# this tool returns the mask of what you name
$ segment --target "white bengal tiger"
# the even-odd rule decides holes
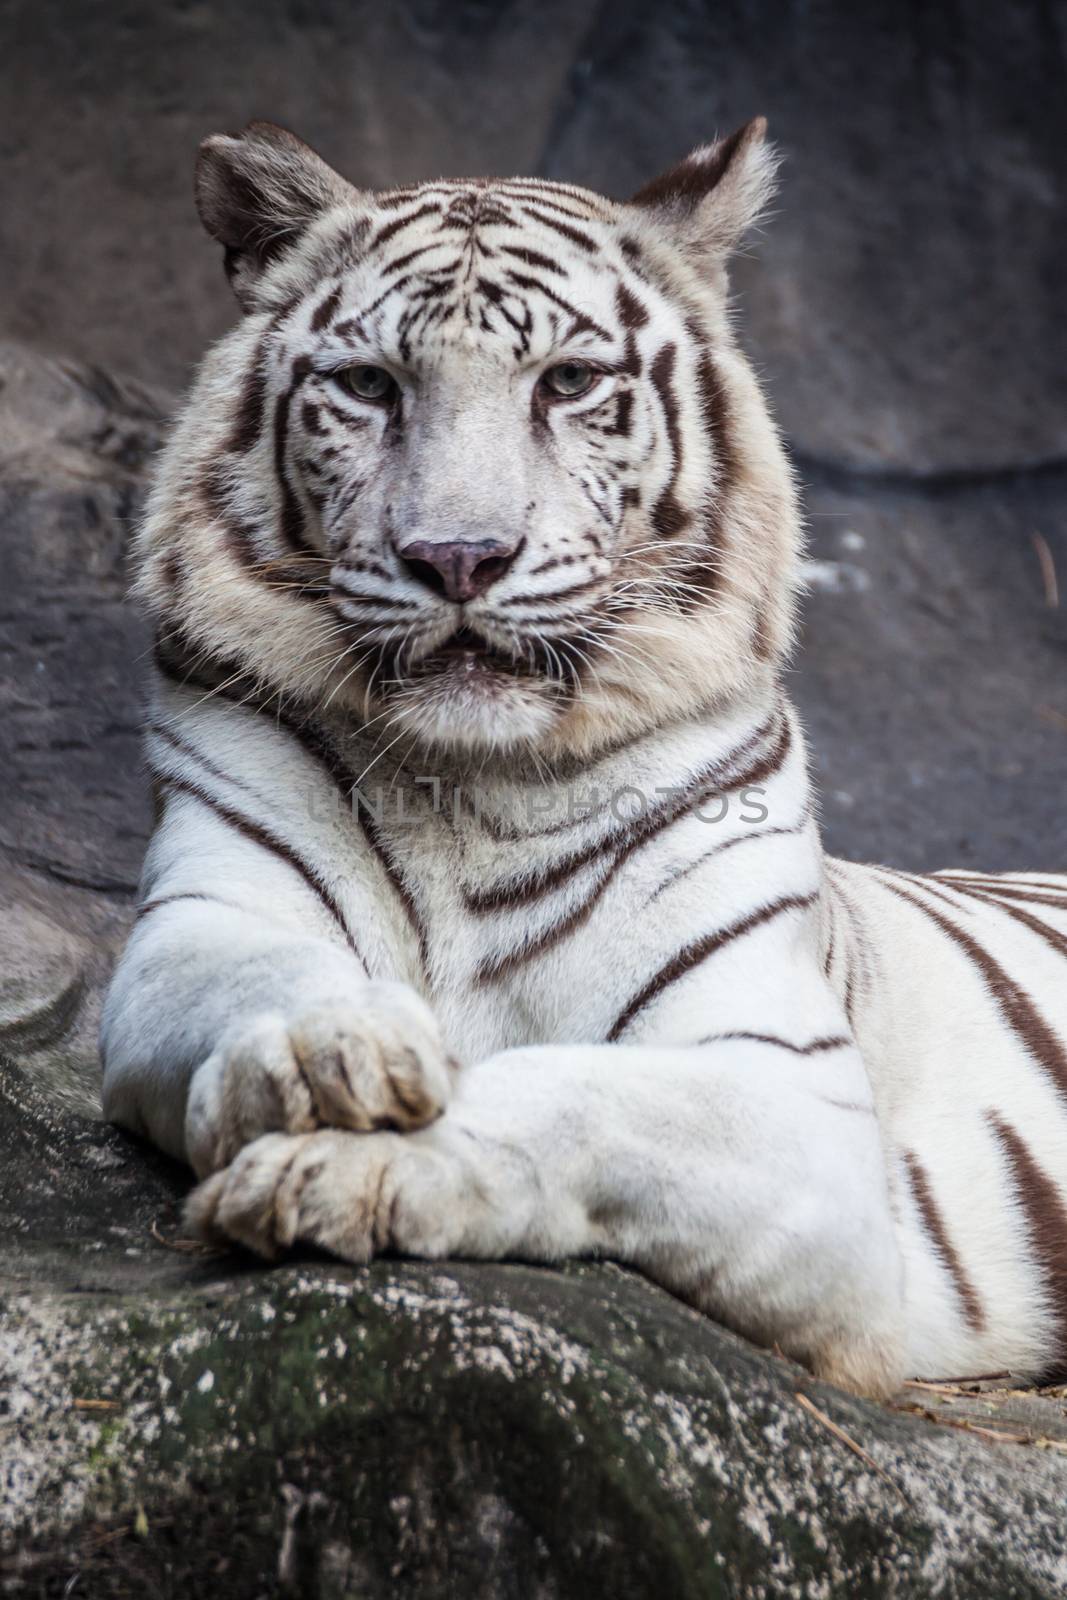
[[[546,1261],[595,1254],[628,1263],[728,1324],[847,1386],[884,1395],[907,1374],[1063,1372],[1067,1356],[1067,876],[909,875],[827,859],[820,846],[800,729],[781,688],[798,575],[799,519],[789,465],[728,319],[726,257],[771,190],[773,162],[759,121],[692,155],[626,204],[541,179],[441,181],[375,194],[355,191],[291,134],[266,123],[203,144],[196,188],[203,222],[221,244],[245,319],[210,355],[161,461],[136,552],[136,589],[159,629],[148,753],[160,803],[138,921],[109,993],[103,1029],[106,1114],[190,1163],[201,1181],[188,1206],[195,1226],[269,1256],[305,1240],[358,1263],[380,1252]]]

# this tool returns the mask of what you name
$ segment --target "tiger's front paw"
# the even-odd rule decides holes
[[[386,1249],[421,1258],[438,1258],[454,1253],[485,1255],[495,1252],[497,1227],[488,1194],[471,1165],[446,1141],[437,1140],[438,1128],[423,1134],[316,1132],[300,1136],[268,1135],[247,1146],[224,1171],[218,1172],[199,1185],[186,1204],[186,1220],[198,1235],[213,1243],[237,1242],[270,1260],[297,1243],[313,1245],[360,1265]]]
[[[324,1128],[360,1130],[421,1128],[439,1117],[449,1101],[454,1064],[447,1058],[434,1015],[415,992],[400,984],[371,982],[356,1001],[315,1006],[288,1014],[280,1011],[261,1014],[237,1027],[195,1073],[190,1090],[185,1127],[187,1157],[199,1178],[228,1166],[243,1147],[271,1132],[298,1134]]]

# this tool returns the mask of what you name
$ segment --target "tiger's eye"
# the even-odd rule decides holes
[[[549,369],[542,375],[541,382],[554,395],[561,398],[573,398],[587,392],[592,386],[597,376],[596,370],[586,364],[577,362],[565,362]]]
[[[373,365],[358,365],[338,371],[335,375],[336,381],[349,393],[362,400],[373,402],[379,402],[390,398],[397,388],[394,378],[384,369]]]

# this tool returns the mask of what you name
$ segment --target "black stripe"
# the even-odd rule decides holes
[[[357,590],[343,584],[338,584],[339,593],[353,602],[364,602],[385,609],[400,610],[407,612],[418,609],[417,602],[366,591]]]
[[[634,400],[633,392],[629,389],[623,389],[617,394],[615,416],[613,422],[605,428],[605,433],[612,436],[628,438],[632,430],[632,419]]]
[[[1067,1102],[1067,1054],[1062,1043],[1037,1008],[1029,994],[1018,985],[983,946],[965,930],[956,926],[946,917],[910,892],[895,884],[883,883],[884,889],[919,910],[941,928],[969,958],[978,971],[1004,1021],[1029,1053],[1047,1072]]]
[[[530,266],[538,268],[562,276],[567,276],[566,269],[557,262],[542,253],[527,247],[523,247],[501,243],[498,247],[498,252],[519,260]]]
[[[973,897],[987,908],[1009,917],[1042,938],[1058,955],[1067,956],[1067,937],[1040,919],[1023,910],[1018,905],[1001,903],[994,892],[981,889],[959,887],[956,893]],[[1042,905],[1048,902],[1040,901]]]
[[[818,902],[817,891],[805,895],[787,895],[748,914],[727,927],[708,934],[684,947],[662,967],[626,1005],[607,1034],[607,1042],[616,1042],[641,1012],[661,997],[665,991],[735,940],[745,936],[788,911],[807,909]]]
[[[528,352],[533,324],[533,317],[530,308],[516,296],[507,292],[485,277],[479,276],[476,280],[476,288],[504,320],[518,335],[518,342],[515,352],[517,358]],[[509,298],[522,304],[523,314],[521,319],[512,314],[506,302]]]
[[[310,322],[310,331],[319,332],[327,325],[339,306],[342,295],[342,287],[339,283],[326,296],[313,312]]]
[[[428,933],[411,890],[383,839],[376,821],[357,805],[357,819],[368,845],[401,903],[408,921],[417,937],[421,967],[425,973],[429,967],[429,946]]]
[[[254,569],[259,559],[255,546],[255,529],[248,523],[235,516],[230,502],[230,456],[221,453],[206,464],[200,484],[205,514],[220,525],[222,536],[222,547],[231,558],[244,568]]]
[[[539,936],[529,939],[516,949],[501,956],[484,958],[476,972],[475,981],[479,986],[498,981],[529,961],[545,953],[586,922],[614,874],[608,873],[586,900]]]
[[[491,887],[468,890],[464,897],[467,910],[476,915],[508,910],[527,904],[562,886],[583,869],[606,856],[615,856],[615,866],[645,842],[728,786],[737,787],[757,782],[780,768],[791,746],[791,729],[786,721],[777,724],[778,738],[771,750],[757,757],[752,765],[738,773],[738,763],[751,757],[776,726],[773,717],[747,736],[731,753],[697,772],[680,796],[669,797],[632,824],[569,854],[547,867]]]
[[[479,984],[499,980],[530,960],[543,954],[585,923],[625,863],[635,852],[682,815],[683,811],[659,816],[655,825],[645,830],[635,829],[629,835],[615,836],[617,852],[604,874],[584,901],[543,932],[502,957],[486,958],[477,969],[476,980]],[[748,771],[727,780],[732,788],[744,787],[777,769],[784,759],[790,743],[788,724],[784,724],[781,737],[772,751],[761,756]],[[689,811],[708,797],[706,791],[684,809]],[[726,849],[741,840],[726,841],[718,850]]]
[[[825,856],[824,862],[832,878],[830,904],[834,904],[834,895],[843,909],[853,938],[853,948],[846,951],[844,976],[841,996],[850,1028],[856,1033],[855,1013],[857,1000],[857,987],[867,976],[869,965],[869,945],[865,927],[853,901],[838,879],[832,877],[840,865],[833,857]],[[859,963],[857,972],[856,957]]]
[[[1062,1381],[1067,1375],[1067,1209],[1058,1186],[1036,1160],[1027,1145],[1014,1128],[995,1113],[987,1111],[987,1118],[1011,1167],[1021,1205],[1026,1216],[1031,1248],[1043,1277],[1048,1303],[1057,1323],[1057,1349],[1052,1353],[1049,1369],[1040,1375],[1044,1382]]]
[[[913,1152],[904,1150],[903,1161],[915,1203],[927,1234],[937,1254],[951,1276],[968,1325],[974,1332],[981,1332],[985,1326],[985,1317],[980,1299],[965,1269],[949,1234],[925,1169]]]
[[[589,592],[602,586],[605,581],[603,577],[595,577],[586,581],[558,590],[546,592],[534,592],[509,597],[498,603],[501,607],[509,607],[527,604],[531,605],[551,603]],[[549,617],[542,620],[551,620]]]
[[[282,496],[280,530],[286,543],[294,552],[313,553],[312,548],[305,536],[305,523],[304,514],[289,479],[286,460],[290,409],[295,394],[312,370],[310,359],[304,355],[294,362],[290,385],[277,402],[275,419],[274,465]]]
[[[385,225],[371,238],[366,248],[366,255],[370,256],[399,231],[425,216],[441,214],[441,206],[435,203],[428,202],[405,215],[396,217],[389,223]]]
[[[535,203],[544,208],[553,210],[579,221],[595,222],[601,220],[599,212],[589,203],[585,194],[576,186],[560,184],[552,181],[541,182],[536,179],[504,180],[500,185],[501,192],[507,197],[519,197],[528,193]],[[563,205],[555,197],[561,193],[585,209],[578,210]]]
[[[616,290],[616,309],[620,319],[626,329],[635,330],[647,325],[649,321],[649,314],[640,300],[625,283],[619,281]]]
[[[822,1094],[815,1094],[814,1098],[824,1104],[843,1111],[873,1116],[875,1113],[872,1105],[849,1101],[844,1101]]]
[[[721,506],[740,473],[741,461],[732,437],[726,385],[698,326],[693,332],[700,336],[700,353],[697,366],[698,385],[701,397],[701,408],[712,443],[712,454],[717,473],[717,496]]]
[[[235,662],[218,657],[211,657],[197,648],[177,627],[159,630],[155,641],[153,655],[154,665],[160,676],[180,687],[197,689],[206,694],[220,692],[222,685],[245,670]]]
[[[336,421],[351,431],[358,432],[364,431],[371,425],[369,418],[348,412],[330,400],[323,400],[322,404],[329,415]]]
[[[539,292],[572,319],[564,337],[569,338],[580,332],[592,333],[610,343],[611,336],[604,327],[537,278],[506,268],[503,273],[506,279],[521,290]]]
[[[1045,906],[1067,913],[1067,897],[1061,897],[1014,887],[998,887],[992,882],[986,883],[976,882],[972,885],[944,878],[937,880],[946,886],[955,887],[959,893],[967,893],[971,888],[980,890],[983,894],[994,898],[998,901],[1003,901]]]
[[[443,248],[441,241],[436,240],[415,248],[403,255],[381,266],[380,271],[383,276],[392,274],[402,270],[415,260],[428,253]]]
[[[164,785],[196,800],[241,834],[287,863],[303,880],[333,918],[344,935],[347,943],[367,971],[368,965],[347,925],[342,909],[332,893],[305,860],[285,841],[265,827],[220,801],[198,785],[185,778],[155,770],[154,776]]]
[[[155,721],[150,723],[148,731],[170,745],[178,755],[197,764],[216,781],[242,789],[247,793],[254,794],[249,785],[239,779],[232,777],[208,757],[202,754],[193,744],[169,727]],[[253,796],[261,800],[260,795]]]
[[[246,454],[252,450],[260,438],[263,424],[266,398],[266,354],[273,328],[273,322],[260,338],[255,347],[252,363],[245,374],[235,411],[233,427],[225,446],[227,453]]]
[[[404,186],[378,194],[375,198],[375,205],[378,210],[392,211],[413,203],[417,199],[432,195],[444,198],[449,195],[452,186],[447,183],[429,183]]]
[[[198,902],[210,904],[247,914],[247,909],[236,904],[206,893],[196,892],[183,892],[159,897],[143,902],[137,911],[135,920],[140,920],[156,911],[173,905],[189,902]]]
[[[908,873],[884,866],[873,866],[869,869],[881,875],[896,878],[919,888],[954,911],[970,915],[972,909],[966,905],[962,906],[948,895],[931,886],[926,875]]]
[[[623,236],[619,242],[620,249],[630,268],[640,274],[644,259],[642,250],[636,240],[629,236]]]
[[[224,448],[231,453],[246,454],[255,446],[261,436],[265,414],[267,391],[266,359],[272,338],[303,298],[302,294],[296,294],[288,299],[272,317],[256,344],[251,365],[245,373],[231,433]]]
[[[820,1037],[803,1046],[778,1037],[752,1032],[733,1031],[725,1033],[706,1036],[696,1042],[698,1046],[727,1042],[744,1041],[770,1045],[798,1055],[805,1056],[852,1047],[855,1041],[844,1035]]]
[[[352,773],[324,731],[311,721],[297,716],[282,705],[268,712],[272,721],[279,723],[312,761],[322,769],[334,786],[346,809],[353,810],[365,840],[400,900],[417,939],[424,967],[427,959],[427,934],[410,891],[383,845],[377,826],[361,807],[352,805],[354,782]],[[267,705],[244,699],[239,703],[254,713],[267,713]],[[214,775],[224,777],[219,768],[213,768],[195,752]]]
[[[729,502],[741,471],[741,458],[733,440],[725,386],[706,343],[699,322],[687,324],[700,350],[696,370],[701,412],[714,474],[714,494],[708,498],[703,513],[702,523],[707,542],[707,555],[688,560],[679,575],[683,581],[694,586],[698,592],[690,600],[695,606],[719,588],[719,574],[724,545],[723,533]],[[757,618],[755,646],[762,659],[767,658],[760,622]]]
[[[520,206],[527,216],[541,224],[552,229],[590,255],[597,253],[599,247],[597,241],[583,230],[550,215],[545,215],[544,211],[527,202],[521,202]]]
[[[958,876],[951,871],[943,871],[932,875],[942,882],[949,884],[959,882],[992,889],[1006,889],[1018,893],[1047,890],[1067,896],[1067,877],[1059,879],[1021,879],[1002,874],[959,873]]]
[[[808,824],[809,819],[806,813],[799,823],[791,827],[779,827],[761,830],[757,829],[734,837],[710,848],[676,871],[655,889],[645,902],[646,906],[650,904],[675,883],[683,879],[702,866],[710,859],[748,842],[782,836],[795,836],[803,833]]]
[[[676,346],[669,342],[660,349],[651,364],[650,378],[660,400],[671,454],[671,471],[666,485],[659,495],[652,511],[651,520],[654,531],[661,536],[667,536],[681,531],[691,520],[691,513],[684,508],[677,499],[676,488],[684,460],[680,430],[678,401],[673,386],[673,377],[676,359]]]

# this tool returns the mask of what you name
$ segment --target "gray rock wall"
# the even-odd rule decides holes
[[[0,151],[6,332],[153,381],[175,385],[231,314],[216,261],[200,239],[189,188],[193,149],[204,134],[262,114],[291,125],[357,182],[373,186],[445,173],[536,170],[624,195],[697,143],[764,111],[787,158],[780,209],[754,264],[740,271],[752,348],[765,371],[784,427],[800,452],[834,463],[913,474],[1033,467],[1067,454],[1067,303],[1062,292],[1067,105],[1062,81],[1067,18],[1056,0],[1002,0],[958,6],[902,6],[898,0],[669,0],[653,7],[638,0],[301,0],[230,0],[226,5],[122,0],[72,7],[63,0],[9,0],[4,9],[5,130]]]

